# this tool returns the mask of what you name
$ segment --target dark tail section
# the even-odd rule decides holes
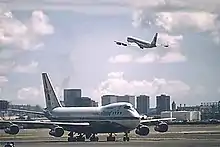
[[[158,33],[156,33],[153,38],[152,42],[151,43],[152,45],[156,45]]]

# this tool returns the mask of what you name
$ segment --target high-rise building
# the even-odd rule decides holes
[[[159,114],[163,111],[170,111],[170,96],[169,96],[162,94],[160,96],[156,96],[156,100],[157,114]]]
[[[92,102],[91,98],[87,97],[82,97],[76,102],[76,106],[81,107],[92,107]]]
[[[92,101],[92,107],[98,107],[98,102],[97,102],[93,100]]]
[[[137,111],[141,114],[148,114],[150,105],[148,104],[150,104],[150,100],[149,96],[143,95],[137,96],[137,100],[136,98],[137,104]]]
[[[64,103],[66,107],[72,107],[77,106],[77,101],[80,101],[81,97],[81,89],[64,89]]]
[[[125,96],[118,96],[117,98],[117,102],[127,102],[132,104],[134,108],[135,106],[136,108],[135,101],[135,96],[127,95],[123,95]]]
[[[176,104],[173,100],[172,105],[172,111],[176,111],[177,107],[176,109]]]
[[[101,98],[101,102],[102,106],[104,106],[108,104],[115,103],[117,102],[117,96],[115,95],[103,95]]]
[[[103,95],[101,98],[101,100],[102,106],[113,103],[120,102],[126,102],[131,103],[135,108],[135,96],[126,95],[122,96],[112,95]]]

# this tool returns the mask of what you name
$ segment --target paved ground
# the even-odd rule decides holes
[[[170,141],[141,141],[123,142],[102,142],[96,143],[92,142],[78,143],[58,142],[42,143],[16,143],[15,146],[18,147],[59,147],[73,147],[71,146],[80,147],[89,147],[87,146],[94,147],[219,147],[220,143],[220,141],[186,141],[182,140],[178,141],[173,141],[169,140]]]
[[[62,146],[82,146],[80,147],[89,146],[122,146],[120,147],[127,146],[125,147],[131,146],[135,146],[142,147],[140,146],[155,147],[212,147],[220,147],[220,125],[180,125],[175,126],[170,126],[169,131],[165,133],[160,133],[153,131],[153,127],[150,127],[151,133],[146,137],[141,137],[132,133],[130,134],[131,140],[130,142],[122,142],[122,134],[117,134],[117,142],[111,143],[113,142],[105,142],[106,138],[106,135],[100,135],[100,142],[96,143],[92,142],[78,143],[70,143],[66,142],[67,138],[65,136],[61,138],[55,138],[48,135],[49,129],[31,130],[23,130],[14,138],[10,136],[6,136],[4,132],[0,131],[0,142],[10,141],[14,141],[17,147],[32,147],[39,146],[43,147]]]

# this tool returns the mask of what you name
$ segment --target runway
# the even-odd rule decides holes
[[[144,137],[141,137],[132,132],[130,135],[130,142],[123,142],[122,139],[123,134],[117,134],[117,138],[116,142],[106,142],[106,135],[99,135],[100,142],[76,142],[68,143],[66,134],[63,138],[58,138],[52,137],[48,135],[49,129],[22,130],[16,137],[7,136],[4,132],[0,131],[0,142],[12,141],[16,142],[15,143],[16,147],[35,147],[39,146],[43,147],[62,146],[81,146],[79,147],[89,146],[93,147],[94,146],[103,146],[107,147],[110,146],[119,147],[130,146],[135,147],[133,146],[162,147],[219,147],[220,143],[220,125],[171,125],[168,132],[164,133],[159,133],[154,131],[153,126],[149,126],[151,131],[149,135]]]
[[[71,146],[80,147],[89,147],[87,146],[94,147],[219,147],[220,141],[186,141],[184,140],[174,141],[168,140],[170,141],[140,141],[122,142],[91,142],[77,143],[59,142],[35,143],[15,143],[15,146],[18,147],[59,147],[73,147]]]

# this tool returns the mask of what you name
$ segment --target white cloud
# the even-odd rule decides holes
[[[133,58],[132,55],[126,54],[119,54],[121,55],[117,55],[114,57],[110,57],[109,60],[110,63],[127,63],[131,62]]]
[[[147,9],[154,10],[157,12],[164,11],[173,11],[177,10],[188,11],[195,10],[200,11],[198,10],[217,12],[219,11],[220,3],[218,0],[207,1],[205,0],[183,0],[185,1],[179,0],[168,0],[170,1],[164,0],[157,0],[153,1],[147,0],[138,0],[136,1],[130,0],[130,4],[135,8]]]
[[[26,65],[17,65],[14,69],[15,72],[24,73],[35,73],[39,70],[37,69],[38,67],[38,62],[32,61],[30,64]]]
[[[52,34],[54,33],[54,29],[52,25],[50,24],[48,16],[46,15],[41,11],[34,11],[33,13],[32,11],[31,24],[31,25],[33,32],[39,35],[45,35]]]
[[[24,23],[15,18],[11,12],[9,11],[1,11],[0,14],[0,21],[1,19],[0,26],[0,41],[2,44],[9,45],[15,45],[15,46],[26,50],[31,48],[38,44],[38,41],[40,36],[52,34],[54,30],[53,26],[49,23],[49,20],[47,16],[41,11],[33,11],[32,15],[29,21],[28,21]]]
[[[203,32],[207,31],[211,31],[215,30],[217,26],[216,25],[218,15],[211,13],[202,11],[200,12],[161,12],[156,14],[156,25],[157,25],[163,28],[167,31],[171,31],[170,32],[175,30],[183,32],[190,29]]]
[[[167,44],[169,45],[169,49],[172,48],[170,49],[175,49],[175,50],[180,48],[180,44],[183,39],[183,36],[181,35],[175,35],[177,36],[173,35],[170,35],[166,33],[159,33],[158,36],[158,42],[162,42],[162,44]]]
[[[187,59],[185,56],[178,52],[169,52],[167,53],[163,56],[160,58],[159,62],[162,63],[168,63],[181,62],[185,62]]]
[[[31,16],[30,19],[21,21],[16,18],[9,9],[4,9],[4,7],[0,7],[0,42],[1,46],[0,59],[1,60],[0,67],[0,74],[3,75],[7,76],[9,72],[14,70],[18,72],[35,72],[35,67],[38,66],[36,62],[32,62],[31,64],[26,67],[19,65],[16,68],[12,69],[17,63],[15,62],[17,57],[18,56],[23,52],[26,50],[37,50],[45,45],[41,41],[41,37],[47,35],[53,34],[54,32],[54,27],[50,24],[48,16],[46,15],[41,11],[33,11]]]
[[[7,2],[7,5],[10,9],[15,10],[34,10],[38,9],[43,10],[52,10],[63,11],[61,10],[68,11],[74,11],[80,13],[85,13],[91,15],[105,15],[124,14],[128,12],[129,11],[129,7],[125,7],[128,6],[127,0],[125,0],[125,2],[122,1],[124,0],[118,1],[112,1],[114,0],[108,1],[94,1],[86,0],[62,1],[53,0],[53,1],[44,0],[30,1],[16,0],[18,1],[13,1]]]
[[[157,53],[151,52],[149,54],[148,52],[145,56],[137,58],[135,61],[135,62],[140,63],[173,63],[180,62],[184,62],[188,59],[185,56],[178,52],[168,52],[164,55],[163,56],[159,56]]]
[[[45,106],[45,98],[43,89],[43,85],[36,87],[34,86],[26,87],[22,88],[17,91],[17,98],[22,102],[23,102],[34,105],[38,104],[42,104],[40,105]],[[54,86],[54,88],[57,98],[61,98],[62,96],[62,91],[59,86]]]
[[[18,95],[18,99],[22,100],[26,100],[30,102],[30,101],[34,100],[37,100],[44,95],[42,93],[39,89],[40,88],[32,87],[25,87],[27,88],[23,88],[19,90],[18,89],[17,97]]]
[[[7,81],[8,83],[8,81],[7,77],[3,76],[0,76],[0,84],[1,88]]]
[[[140,63],[152,63],[158,61],[160,58],[161,57],[157,54],[153,52],[150,52],[148,53],[144,56],[136,59],[135,62]]]
[[[122,78],[124,74],[123,72],[110,72],[112,73],[108,73],[108,77],[113,78]]]
[[[188,85],[181,81],[177,80],[172,80],[168,81],[164,79],[160,79],[156,78],[151,81],[143,80],[139,81],[137,80],[133,80],[129,81],[125,79],[124,78],[122,72],[116,72],[116,73],[120,73],[121,77],[113,77],[109,76],[110,75],[115,75],[115,71],[114,73],[110,73],[109,72],[108,77],[105,81],[101,82],[97,89],[94,92],[95,95],[100,96],[106,94],[111,94],[126,95],[124,94],[134,95],[147,94],[151,96],[158,95],[156,94],[166,93],[172,95],[180,95],[188,94],[190,88]]]
[[[0,75],[5,75],[10,72],[11,68],[14,67],[15,63],[13,62],[5,62],[1,61],[0,66]]]

